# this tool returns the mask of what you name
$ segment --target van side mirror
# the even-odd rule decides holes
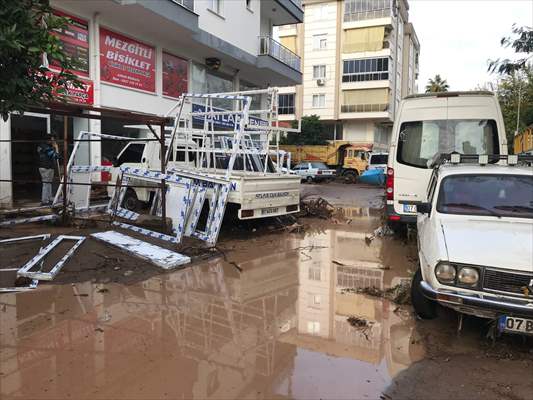
[[[115,167],[119,167],[120,165],[117,157],[115,156],[114,156],[111,161],[114,168]]]
[[[422,202],[424,203],[418,203],[417,206],[417,212],[423,214],[429,214],[431,210],[431,204],[427,202]]]

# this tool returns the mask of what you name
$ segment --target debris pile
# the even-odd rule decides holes
[[[310,199],[301,202],[300,207],[301,211],[299,216],[305,217],[309,216],[314,217],[325,219],[330,219],[335,211],[335,207],[326,200],[320,197],[316,198]]]

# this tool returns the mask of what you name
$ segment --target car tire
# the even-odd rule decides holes
[[[130,211],[137,211],[140,207],[140,203],[134,190],[130,189],[127,189],[122,203],[122,207]]]
[[[420,285],[422,279],[422,275],[421,270],[422,269],[418,268],[412,280],[411,293],[411,301],[416,314],[423,319],[433,319],[437,317],[437,307],[436,303],[426,298],[422,292]]]
[[[306,182],[309,183],[313,183],[313,178],[311,176],[307,176],[306,178]]]
[[[348,171],[343,174],[344,182],[348,184],[354,184],[357,182],[357,178],[358,174],[356,172],[352,171]]]

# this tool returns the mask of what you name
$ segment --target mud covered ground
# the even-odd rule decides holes
[[[36,399],[184,399],[285,398],[312,399],[530,399],[533,394],[533,340],[515,336],[487,339],[487,321],[466,317],[462,332],[457,334],[457,315],[444,309],[435,321],[416,320],[409,305],[399,305],[386,298],[367,295],[377,289],[382,292],[408,282],[416,267],[416,243],[401,238],[371,236],[381,222],[382,191],[375,188],[332,183],[303,185],[303,197],[321,196],[339,208],[329,220],[301,218],[302,230],[289,233],[274,220],[225,226],[216,250],[205,251],[195,242],[185,242],[181,250],[192,257],[192,264],[169,273],[89,238],[52,282],[40,282],[38,288],[30,293],[0,294],[0,397]],[[83,235],[109,228],[95,225],[67,228],[33,225],[0,230],[0,238],[42,233]],[[40,243],[1,247],[0,268],[14,268],[33,256]],[[0,277],[8,282],[10,272],[2,272]],[[57,254],[44,267],[52,265]]]

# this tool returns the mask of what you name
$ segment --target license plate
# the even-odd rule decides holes
[[[262,215],[266,215],[278,213],[279,209],[280,208],[274,207],[270,208],[267,208],[261,209],[261,213]]]
[[[404,204],[403,207],[403,211],[407,213],[415,213],[417,212],[417,208],[416,205],[410,204]]]
[[[499,330],[501,331],[518,333],[527,334],[533,335],[533,320],[529,319],[505,316],[501,316],[498,321]]]

